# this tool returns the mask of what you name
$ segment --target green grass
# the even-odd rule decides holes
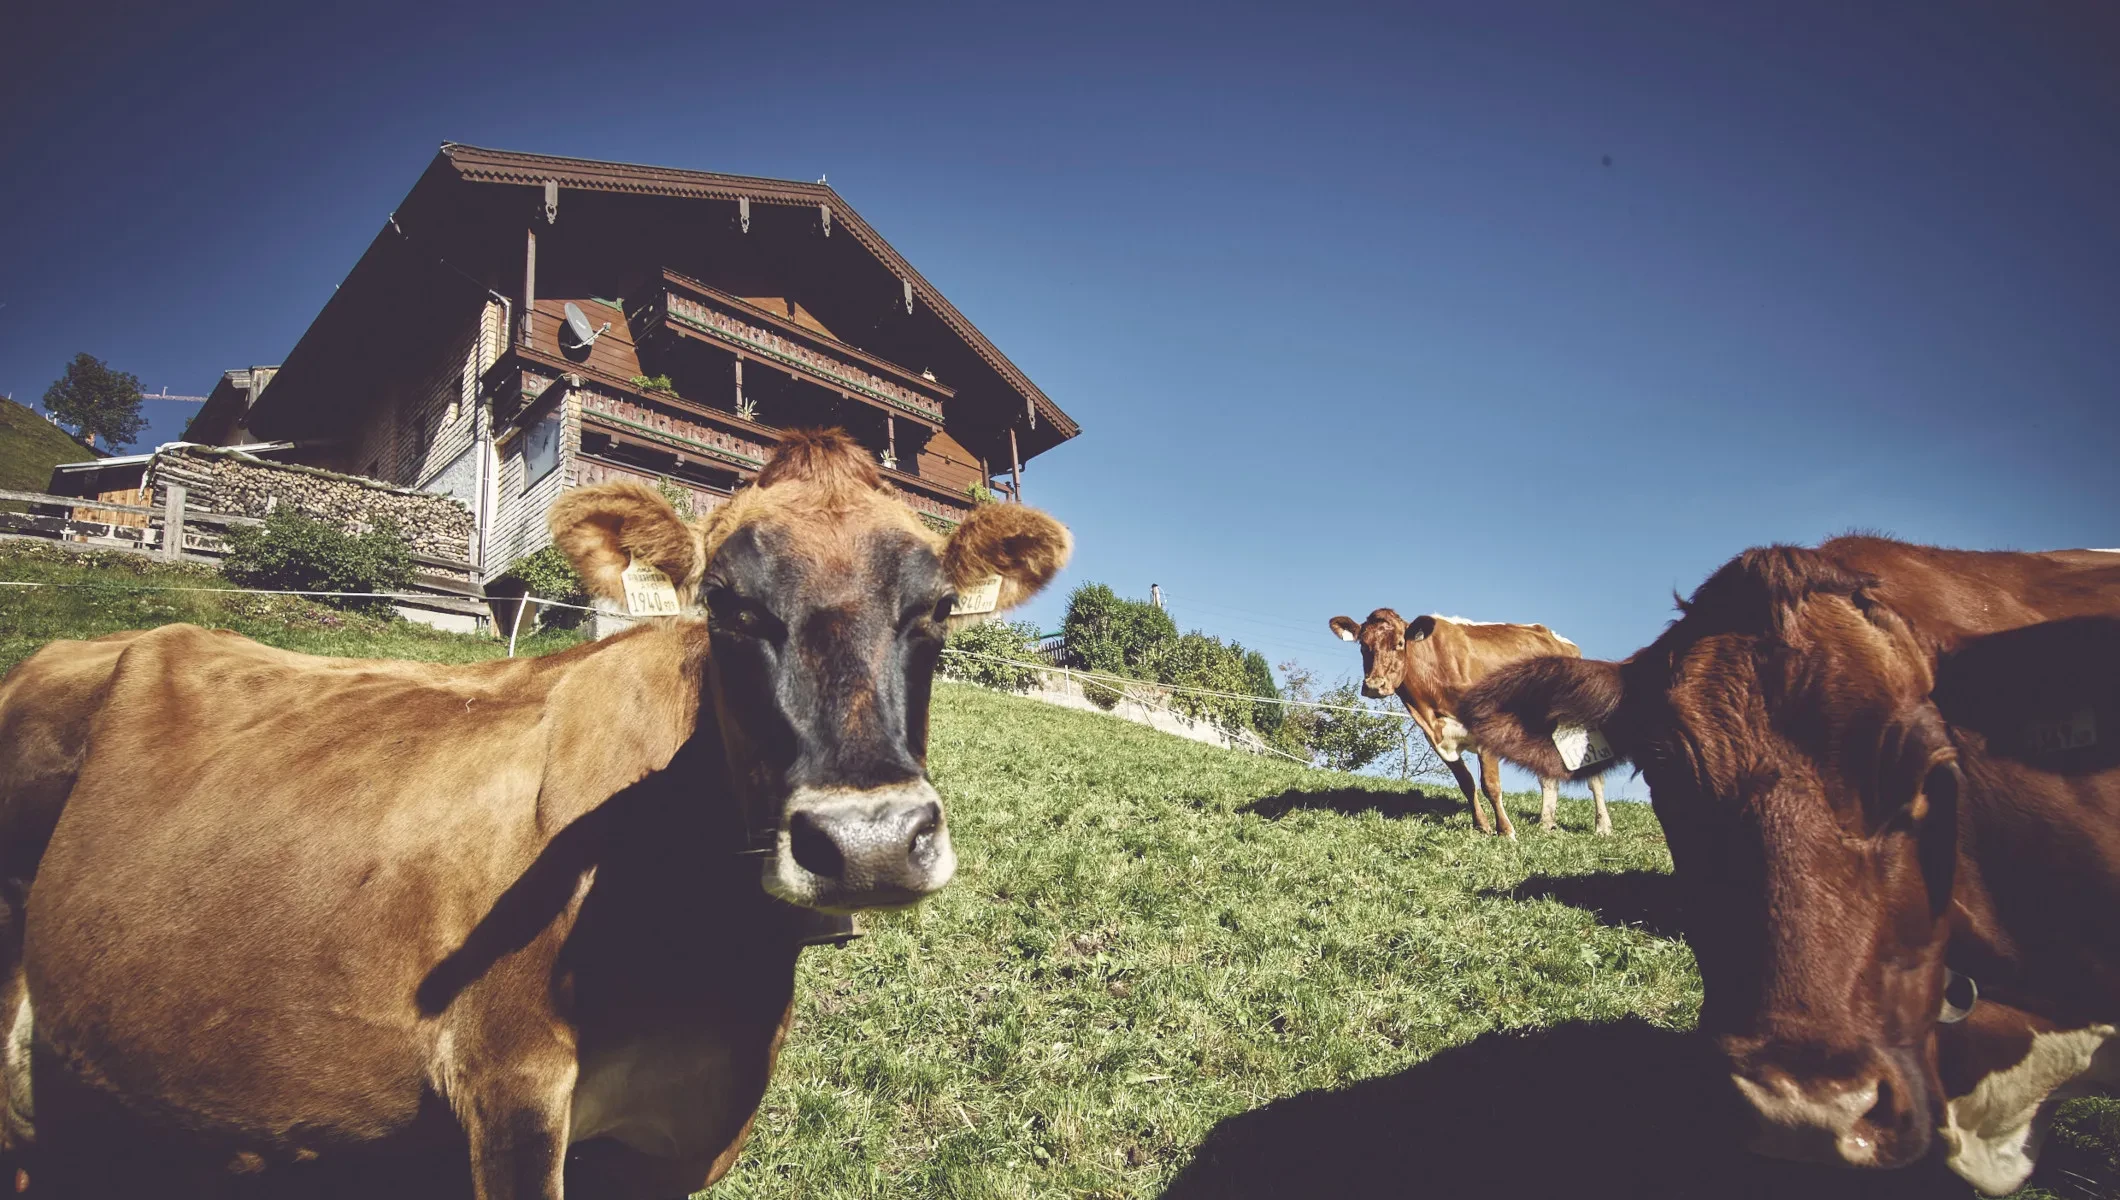
[[[271,645],[306,653],[347,657],[382,657],[444,662],[478,661],[506,655],[506,643],[491,637],[444,633],[416,623],[341,609],[297,597],[178,592],[156,589],[232,586],[209,567],[163,563],[143,555],[121,551],[82,552],[39,540],[0,540],[0,580],[47,584],[37,588],[0,587],[0,673],[9,669],[47,641],[183,622],[228,629]],[[579,643],[578,633],[555,632],[520,638],[517,654],[541,654]]]
[[[0,489],[45,492],[53,467],[61,463],[91,460],[95,456],[30,408],[0,398]]]
[[[1192,744],[1114,719],[942,682],[936,689],[931,758],[962,862],[955,882],[917,910],[865,917],[866,938],[804,953],[797,1023],[745,1154],[715,1197],[1482,1197],[1965,1197],[1971,1189],[1934,1169],[1872,1175],[1791,1167],[1733,1153],[1712,1103],[1719,1082],[1686,1033],[1697,1017],[1700,986],[1690,950],[1672,933],[1667,850],[1646,806],[1614,805],[1615,837],[1591,838],[1588,801],[1563,801],[1561,834],[1537,831],[1534,796],[1511,797],[1521,841],[1477,837],[1455,792],[1317,771]],[[0,598],[0,666],[12,665],[45,638],[196,619],[309,652],[464,661],[502,653],[501,645],[287,600],[138,593],[125,585],[214,579],[140,558],[0,544],[0,578],[101,583]],[[2038,1183],[2063,1200],[2113,1195],[2112,1113],[2076,1102]]]

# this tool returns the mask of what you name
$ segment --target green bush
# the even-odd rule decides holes
[[[549,546],[517,559],[494,581],[494,585],[514,584],[520,586],[528,595],[571,605],[587,605],[589,600],[580,577],[557,546]],[[577,627],[587,614],[579,609],[536,605],[536,627],[552,629],[569,629]]]
[[[1261,652],[1246,650],[1242,656],[1246,685],[1242,690],[1267,699],[1281,699],[1281,693],[1267,659]],[[1268,703],[1253,704],[1252,724],[1260,732],[1269,736],[1278,731],[1284,721],[1286,709],[1283,705]]]
[[[1177,641],[1178,631],[1168,613],[1145,601],[1120,599],[1107,584],[1085,582],[1071,594],[1062,628],[1071,664],[1084,669],[1134,678],[1153,679],[1151,664],[1166,644]]]
[[[1174,691],[1168,702],[1174,710],[1228,727],[1243,727],[1251,724],[1253,702],[1233,697],[1249,694],[1242,648],[1196,631],[1154,645],[1150,652],[1150,677],[1154,682],[1185,688],[1234,694],[1229,696],[1206,696]]]
[[[414,565],[409,547],[393,527],[381,524],[365,533],[354,534],[283,505],[268,515],[262,525],[237,527],[229,535],[230,549],[220,568],[223,576],[240,587],[315,592],[398,592],[409,586]],[[340,607],[387,612],[391,603],[386,599],[327,597],[326,602]]]
[[[1016,692],[1026,691],[1036,685],[1042,672],[993,659],[1009,659],[1018,662],[1034,662],[1040,633],[1036,625],[1029,622],[987,622],[967,626],[950,635],[945,649],[959,653],[945,653],[941,663],[943,673],[952,678],[998,690]]]

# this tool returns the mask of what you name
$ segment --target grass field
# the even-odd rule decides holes
[[[45,491],[53,467],[61,463],[88,460],[96,456],[29,408],[0,398],[0,489],[40,492]]]
[[[796,1027],[746,1153],[716,1197],[1478,1197],[1967,1197],[1971,1190],[1936,1166],[1876,1175],[1805,1169],[1730,1152],[1713,1070],[1687,1036],[1700,1000],[1692,954],[1674,932],[1666,850],[1646,806],[1614,805],[1615,837],[1591,838],[1588,800],[1563,801],[1561,834],[1537,832],[1534,796],[1515,796],[1520,843],[1477,837],[1455,793],[1324,772],[1200,746],[1106,717],[943,682],[936,688],[932,756],[962,862],[955,883],[916,911],[865,918],[868,935],[845,948],[806,951]],[[290,601],[128,592],[129,584],[170,581],[169,569],[129,556],[80,557],[0,544],[0,578],[102,583],[0,598],[0,668],[47,640],[188,618],[311,652],[464,660],[501,654],[501,646]],[[2076,1200],[2112,1194],[2109,1110],[2080,1109],[2041,1176],[2051,1195]]]
[[[335,608],[296,597],[186,592],[157,589],[229,587],[228,582],[207,566],[169,564],[126,551],[83,552],[40,541],[0,539],[0,581],[39,583],[39,588],[0,587],[0,674],[54,638],[83,638],[183,621],[232,630],[273,646],[314,654],[456,662],[476,661],[505,655],[505,643],[488,638],[446,634],[419,624]],[[525,636],[518,642],[517,653],[542,653],[579,643],[579,634],[557,632]]]

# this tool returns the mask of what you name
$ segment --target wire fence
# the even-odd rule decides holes
[[[334,599],[380,599],[418,603],[432,601],[434,596],[417,593],[365,591],[329,591],[109,583],[102,581],[0,581],[0,587],[19,588],[71,588],[112,591],[271,595]],[[487,602],[515,602],[514,618],[510,623],[507,657],[514,657],[522,619],[522,605],[529,604],[586,612],[598,611],[591,606],[545,599],[525,594],[518,597],[490,597]]]
[[[1312,761],[1268,744],[1255,733],[1231,729],[1204,717],[1180,713],[1156,697],[1158,692],[1362,715],[1384,719],[1411,720],[1405,713],[1278,697],[1270,697],[1138,680],[1085,670],[956,649],[944,649],[945,655],[986,661],[1078,681],[1179,719],[1205,724],[1237,744],[1310,766]],[[267,595],[325,599],[377,599],[416,602],[432,598],[418,593],[367,591],[335,591],[111,583],[99,581],[0,581],[0,588],[72,588],[108,591]],[[525,604],[595,613],[595,607],[526,595],[491,598],[487,602],[514,603],[506,656],[514,658]]]

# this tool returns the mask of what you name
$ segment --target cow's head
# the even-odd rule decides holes
[[[1706,581],[1661,638],[1623,663],[1551,657],[1505,667],[1468,693],[1459,714],[1481,744],[1548,777],[1570,773],[1553,739],[1558,726],[1595,727],[1644,773],[1671,849],[1706,992],[1701,1024],[1727,1057],[1736,1088],[1756,1118],[1755,1148],[1775,1155],[1867,1166],[1900,1166],[1923,1155],[1942,1111],[1932,1042],[1946,978],[1943,957],[1955,864],[1960,765],[1934,703],[1930,662],[1902,619],[1873,598],[1874,583],[1809,550],[1775,547],[1745,552]]]
[[[1405,679],[1405,657],[1409,643],[1421,641],[1434,631],[1434,617],[1422,616],[1409,623],[1391,608],[1378,608],[1360,625],[1347,616],[1334,616],[1328,625],[1341,640],[1359,643],[1362,652],[1364,672],[1362,693],[1371,698],[1383,698],[1393,694]]]
[[[670,578],[686,611],[702,603],[709,648],[706,690],[736,786],[753,830],[772,832],[762,874],[766,891],[790,903],[831,911],[910,904],[947,883],[956,866],[940,798],[926,774],[930,686],[943,642],[960,592],[999,585],[997,609],[1020,603],[1044,587],[1066,562],[1071,544],[1065,528],[1043,513],[1013,504],[976,507],[947,537],[931,530],[891,492],[868,455],[841,432],[790,432],[752,485],[701,520],[683,521],[652,488],[611,483],[567,493],[552,511],[554,534],[594,595],[622,602],[628,561],[646,561]]]

